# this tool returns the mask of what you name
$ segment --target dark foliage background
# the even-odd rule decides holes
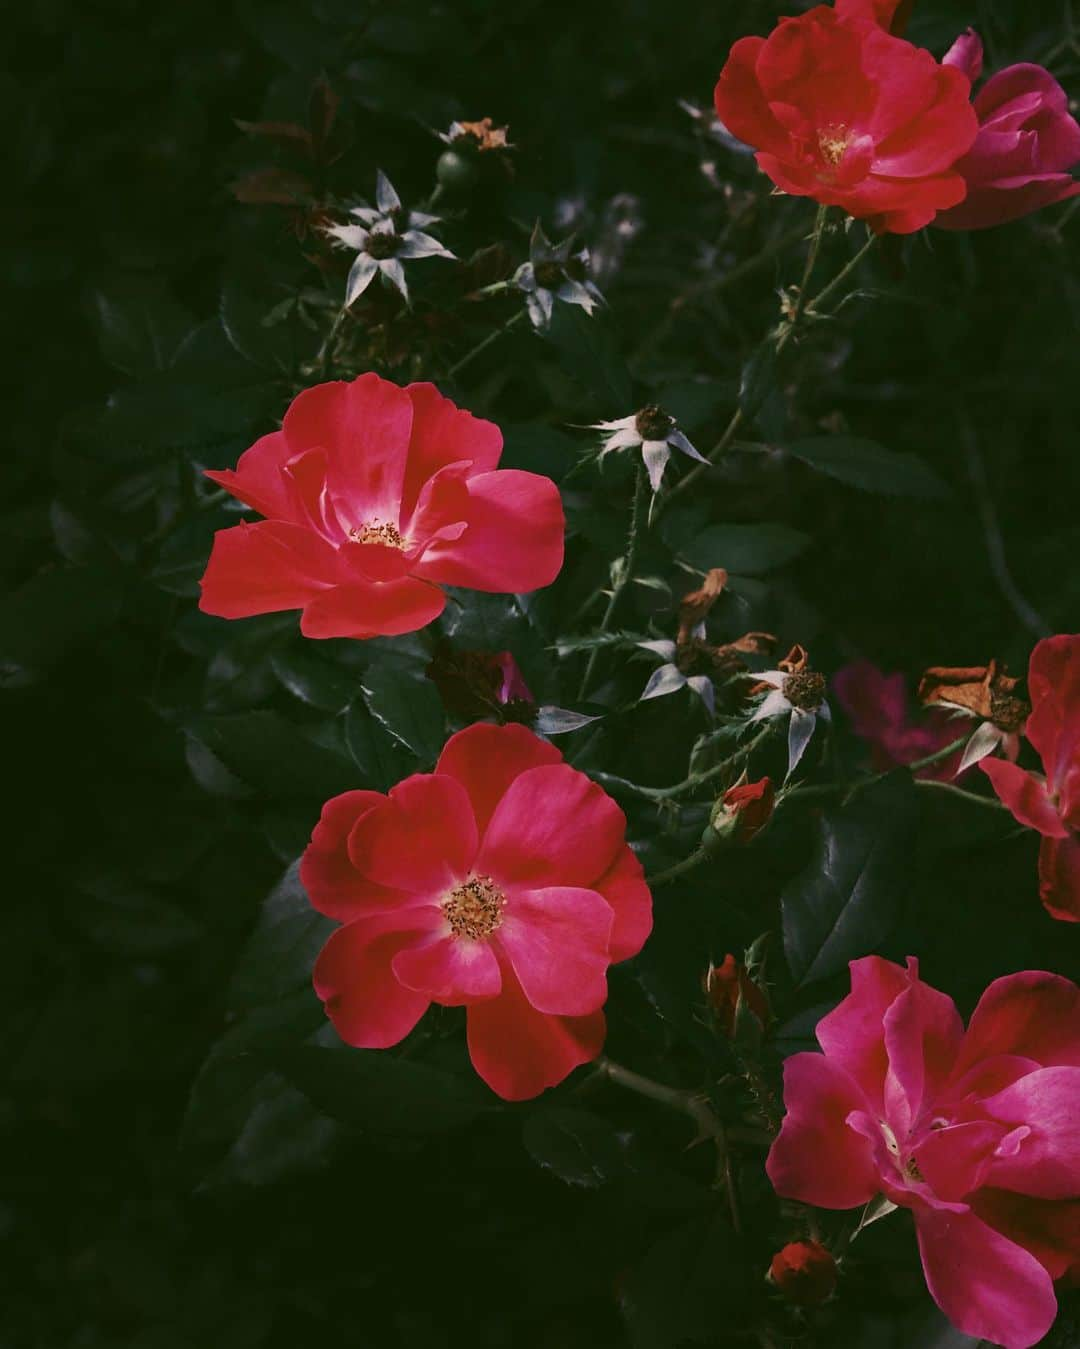
[[[798,278],[800,244],[721,292],[707,283],[813,214],[809,204],[769,198],[747,160],[701,140],[678,98],[705,104],[732,39],[771,27],[779,8],[756,0],[679,9],[649,0],[594,4],[322,0],[157,6],[44,0],[11,16],[6,78],[8,400],[0,554],[8,592],[0,613],[9,838],[1,934],[4,1343],[77,1349],[274,1349],[318,1340],[381,1349],[737,1344],[768,1298],[760,1276],[784,1226],[752,1150],[740,1174],[749,1237],[736,1247],[717,1218],[708,1148],[691,1148],[688,1122],[580,1074],[536,1104],[498,1108],[467,1072],[457,1015],[431,1016],[398,1056],[332,1055],[307,975],[324,931],[287,875],[327,795],[429,766],[444,733],[421,642],[304,644],[292,616],[229,624],[197,614],[194,598],[212,532],[237,516],[196,507],[200,468],[227,465],[279,416],[318,340],[293,313],[267,327],[270,309],[323,284],[282,206],[238,204],[230,185],[270,166],[301,172],[295,150],[240,132],[235,119],[304,121],[320,73],[339,96],[343,153],[329,171],[335,193],[368,196],[381,166],[409,203],[430,193],[440,130],[456,115],[510,123],[516,174],[452,216],[445,236],[459,254],[499,242],[520,262],[533,219],[579,223],[594,246],[604,238],[615,194],[633,194],[643,228],[605,284],[610,313],[545,341],[518,330],[448,383],[450,364],[511,311],[463,304],[457,270],[437,260],[416,267],[417,325],[383,335],[371,361],[398,380],[423,376],[508,430],[508,462],[563,476],[589,442],[568,425],[618,416],[660,394],[704,447],[728,421],[742,369],[776,315],[776,286]],[[995,577],[984,512],[992,505],[1015,584],[1049,630],[1078,629],[1078,226],[1053,212],[976,237],[929,234],[877,259],[865,281],[892,298],[860,299],[798,352],[755,419],[767,445],[837,425],[920,457],[950,489],[940,498],[862,494],[780,453],[734,455],[650,537],[644,569],[671,590],[637,588],[623,624],[670,635],[671,601],[690,585],[673,556],[739,571],[706,527],[767,522],[797,532],[754,538],[745,578],[714,616],[724,637],[762,626],[810,646],[822,670],[865,655],[890,671],[1003,657],[1022,670],[1035,635]],[[1045,917],[1034,892],[1035,841],[959,803],[927,803],[893,779],[854,833],[895,847],[878,933],[799,985],[777,952],[769,967],[785,1053],[806,1040],[818,1012],[841,995],[848,955],[919,953],[925,976],[969,1007],[991,977],[1029,966],[1080,975],[1080,934]],[[813,861],[814,816],[792,809],[758,846],[659,894],[655,939],[613,982],[611,1056],[681,1086],[708,1086],[731,1067],[703,1024],[699,978],[705,963],[778,926],[776,897]],[[571,536],[566,575],[526,613],[506,599],[472,601],[447,629],[458,646],[512,647],[544,701],[572,703],[582,660],[550,649],[621,546],[630,480],[617,464],[566,484]],[[930,1314],[904,1214],[862,1236],[821,1344],[959,1346]],[[580,764],[656,785],[678,780],[704,720],[686,694],[634,707],[650,666],[623,666]],[[1075,89],[1077,72],[1057,5],[921,0],[910,36],[940,51],[969,22],[987,38],[993,65],[1043,57]],[[685,856],[701,831],[701,813],[660,829],[654,807],[630,802],[631,834],[654,867]],[[852,247],[838,235],[826,243],[834,272]],[[848,773],[863,762],[857,742],[839,739]]]

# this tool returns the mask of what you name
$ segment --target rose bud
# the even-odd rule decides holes
[[[736,1015],[740,999],[758,1019],[764,1028],[770,1017],[770,1009],[766,996],[760,987],[752,981],[745,966],[729,953],[719,966],[710,965],[702,983],[721,1033],[730,1039],[735,1033]]]
[[[765,827],[772,815],[775,803],[775,790],[770,778],[766,776],[753,783],[742,781],[731,788],[719,799],[714,809],[712,823],[714,829],[721,834],[729,831],[738,844],[747,844]]]
[[[801,1307],[814,1307],[826,1301],[834,1291],[837,1281],[837,1267],[834,1258],[826,1248],[816,1241],[800,1241],[787,1244],[773,1256],[769,1271],[769,1278],[787,1300]]]

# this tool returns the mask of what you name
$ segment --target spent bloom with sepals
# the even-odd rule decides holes
[[[635,413],[620,419],[590,424],[590,429],[605,431],[600,452],[601,459],[611,452],[626,450],[640,450],[653,494],[659,491],[664,473],[672,452],[676,450],[701,463],[708,462],[695,448],[678,426],[674,418],[656,404],[649,404]]]
[[[520,265],[510,283],[525,295],[529,318],[536,330],[544,330],[550,325],[556,299],[581,307],[590,316],[604,297],[588,276],[589,258],[588,250],[583,248],[573,252],[573,237],[553,246],[538,221],[531,236],[529,261]]]
[[[919,699],[929,707],[947,709],[959,718],[976,718],[980,723],[968,739],[956,772],[963,772],[1000,748],[1008,760],[1016,761],[1020,750],[1020,741],[1031,707],[1023,693],[1023,679],[1009,676],[1005,665],[992,659],[988,665],[980,667],[932,667],[923,674],[918,691]]]
[[[750,718],[751,723],[763,720],[790,715],[788,745],[789,749],[788,776],[792,774],[801,760],[819,719],[827,723],[831,721],[831,712],[826,699],[826,681],[824,676],[809,668],[808,654],[797,644],[780,663],[777,669],[754,675],[758,682],[750,692],[766,694]]]
[[[405,301],[409,298],[403,263],[410,260],[435,256],[453,259],[455,255],[422,228],[438,222],[438,217],[420,212],[404,212],[398,194],[381,170],[377,179],[375,208],[365,205],[352,208],[350,212],[360,223],[328,226],[324,231],[339,247],[355,252],[356,256],[347,279],[345,305],[350,306],[364,293],[377,274],[397,289]]]

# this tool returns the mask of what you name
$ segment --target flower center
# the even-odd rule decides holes
[[[374,519],[348,531],[352,541],[362,544],[374,544],[404,550],[406,541],[396,526],[389,522]]]
[[[444,913],[454,935],[479,940],[487,938],[501,926],[506,899],[500,888],[487,876],[480,875],[471,877],[446,895],[441,902]]]
[[[782,692],[792,706],[805,711],[816,711],[821,705],[824,699],[826,688],[825,676],[813,671],[800,671],[787,677],[782,687]]]
[[[818,130],[817,137],[819,151],[824,162],[832,167],[838,166],[843,158],[851,139],[849,130],[845,126],[833,124]]]
[[[673,428],[674,420],[664,411],[654,403],[643,408],[635,416],[635,430],[643,441],[652,441],[665,440]]]
[[[998,693],[991,691],[991,721],[1001,729],[1011,733],[1020,731],[1030,713],[1030,706],[1024,699]]]
[[[559,263],[552,261],[541,261],[534,266],[534,273],[537,284],[544,289],[553,290],[559,287],[566,278],[566,270]]]
[[[399,239],[396,233],[382,230],[375,230],[368,235],[365,250],[370,257],[377,260],[389,259],[397,254],[399,243]]]

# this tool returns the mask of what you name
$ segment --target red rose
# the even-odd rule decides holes
[[[467,1007],[468,1049],[477,1072],[499,1096],[512,1100],[532,1098],[599,1054],[605,1034],[606,967],[638,953],[651,928],[651,897],[639,862],[625,842],[625,815],[600,787],[564,762],[558,749],[521,726],[477,723],[449,739],[433,773],[410,776],[385,795],[371,791],[352,791],[327,802],[301,863],[301,878],[313,906],[344,924],[331,935],[315,965],[314,984],[342,1040],[361,1048],[383,1048],[396,1044],[412,1030],[431,1003]]]
[[[969,83],[961,71],[937,64],[930,54],[885,31],[863,5],[847,4],[840,13],[821,5],[796,18],[783,19],[768,38],[746,37],[735,44],[715,89],[717,115],[733,134],[756,148],[758,165],[782,191],[843,208],[851,216],[868,221],[877,232],[910,233],[928,224],[938,212],[961,202],[967,186],[953,165],[971,146],[979,127],[969,101]]]
[[[737,1007],[740,997],[764,1026],[769,1020],[770,1010],[766,995],[750,978],[745,966],[739,962],[729,952],[720,966],[710,966],[705,978],[705,990],[721,1031],[728,1038],[734,1034]]]
[[[311,638],[393,636],[425,627],[444,610],[444,584],[500,593],[528,592],[552,583],[562,565],[564,516],[558,490],[549,479],[527,472],[497,469],[503,441],[497,426],[459,409],[428,383],[401,388],[370,372],[353,381],[322,384],[300,393],[286,412],[281,430],[262,437],[241,458],[236,471],[211,472],[207,475],[267,519],[218,532],[202,585],[201,609],[228,618],[302,608],[301,631]]]
[[[1037,830],[1042,837],[1039,859],[1040,898],[1053,918],[1080,923],[1080,635],[1061,635],[1039,641],[1031,656],[1027,682],[1032,708],[1024,733],[1041,757],[1045,775],[1035,775],[1004,759],[983,759],[979,765],[988,776],[998,796],[1020,823]]]
[[[775,803],[775,790],[770,778],[766,776],[753,783],[741,783],[729,789],[722,798],[721,805],[723,813],[736,819],[736,837],[740,843],[747,844],[771,819]]]
[[[790,1302],[802,1307],[816,1306],[825,1301],[834,1291],[837,1281],[837,1268],[834,1258],[826,1248],[816,1241],[798,1241],[787,1245],[774,1255],[770,1267],[770,1278]]]

